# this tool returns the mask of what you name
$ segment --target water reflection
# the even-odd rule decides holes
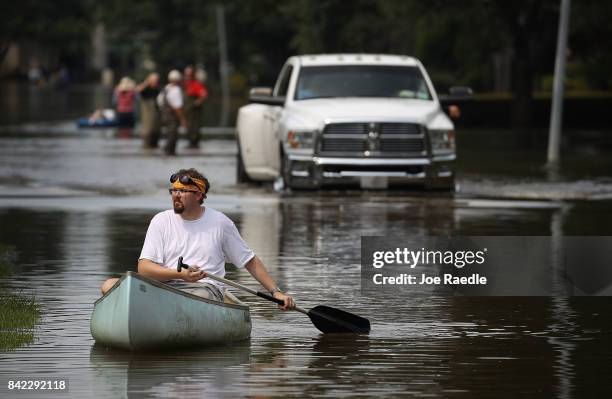
[[[51,87],[40,88],[20,82],[1,82],[0,90],[3,94],[0,98],[0,125],[71,119],[76,122],[77,118],[91,114],[96,108],[108,108],[111,104],[112,89],[99,85],[73,85],[66,90],[58,90]]]
[[[84,198],[69,210],[39,210],[24,208],[0,209],[0,241],[17,249],[18,276],[6,284],[34,290],[44,305],[44,316],[34,344],[2,355],[0,376],[5,379],[16,372],[38,375],[63,374],[71,378],[71,394],[76,396],[151,397],[168,396],[205,397],[269,396],[371,396],[426,395],[434,397],[463,396],[501,396],[574,397],[576,393],[605,395],[607,383],[587,384],[588,379],[611,372],[612,322],[609,318],[612,302],[607,298],[467,298],[397,295],[372,298],[359,291],[360,235],[514,234],[562,234],[590,209],[560,211],[555,208],[521,209],[466,206],[449,197],[428,198],[395,193],[347,193],[343,195],[316,193],[238,202],[212,201],[211,205],[227,213],[256,252],[262,256],[281,286],[289,289],[306,309],[323,303],[353,311],[372,320],[372,333],[368,336],[322,336],[302,313],[279,313],[274,306],[253,297],[243,296],[252,311],[253,338],[241,345],[178,353],[129,354],[95,347],[89,331],[89,319],[101,280],[111,274],[134,268],[153,209],[117,210],[96,208],[95,199]],[[254,286],[254,280],[243,270],[229,269],[229,277]],[[601,220],[611,219],[609,213],[599,211]]]
[[[555,350],[555,361],[553,366],[558,382],[556,385],[557,397],[565,399],[573,397],[573,393],[575,373],[572,355],[577,345],[571,339],[577,337],[573,334],[579,327],[575,322],[575,315],[569,303],[568,298],[562,297],[554,297],[552,301],[551,314],[553,321],[549,327],[551,335],[547,340]]]
[[[61,244],[64,233],[67,213],[61,212],[40,212],[34,209],[27,210],[17,209],[0,209],[0,242],[15,247],[17,251],[16,265],[23,274],[33,273],[33,269],[44,272],[57,272],[58,264],[54,260],[66,258]]]
[[[154,213],[153,212],[127,213],[110,213],[105,215],[106,221],[105,236],[105,240],[108,244],[108,261],[106,264],[107,271],[112,274],[123,273],[128,270],[136,271],[136,267],[148,225]]]
[[[93,373],[92,392],[101,392],[110,393],[115,397],[172,397],[201,398],[203,393],[208,397],[227,397],[232,388],[243,384],[244,373],[239,366],[250,363],[251,346],[249,341],[229,346],[224,346],[181,352],[133,353],[111,350],[93,345],[89,357]]]

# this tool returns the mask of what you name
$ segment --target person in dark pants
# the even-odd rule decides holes
[[[203,112],[203,108],[202,104],[209,94],[204,84],[197,79],[196,78],[193,67],[189,66],[184,69],[184,81],[183,85],[185,93],[185,113],[188,125],[189,148],[198,148],[200,136],[200,129],[202,122]]]
[[[176,145],[178,138],[179,126],[185,131],[187,127],[187,123],[184,112],[184,96],[180,84],[182,77],[180,72],[176,70],[172,70],[168,75],[168,83],[158,97],[158,104],[161,110],[162,122],[167,130],[167,140],[164,150],[167,155],[176,155]]]
[[[141,136],[143,139],[143,144],[144,148],[157,148],[160,132],[160,121],[159,110],[157,104],[156,99],[160,92],[159,74],[155,73],[150,73],[145,80],[136,87],[136,91],[140,94],[140,106],[142,123],[141,130]]]

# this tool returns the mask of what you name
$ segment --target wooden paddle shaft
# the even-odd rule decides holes
[[[276,303],[280,305],[284,305],[284,301],[281,300],[274,297],[268,293],[254,290],[254,289],[248,287],[230,280],[208,273],[206,273],[206,277],[223,283],[231,286],[248,292],[252,294],[268,300]],[[305,314],[309,313],[305,310],[296,306],[295,310]]]
[[[325,306],[318,306],[308,311],[296,306],[294,309],[308,316],[316,327],[324,333],[369,333],[370,329],[370,324],[368,320],[341,310]],[[240,284],[212,274],[206,273],[207,277],[245,291],[283,306],[284,302],[274,297],[268,293],[258,291]]]
[[[248,292],[252,294],[276,303],[280,305],[284,305],[284,301],[281,300],[274,297],[268,293],[257,291],[251,288],[215,275],[214,274],[206,273],[206,277],[223,283],[231,286]],[[177,271],[179,271],[183,268],[187,269],[190,267],[183,263],[183,257],[179,257],[177,267]],[[305,310],[296,306],[295,310],[308,315],[308,311]]]

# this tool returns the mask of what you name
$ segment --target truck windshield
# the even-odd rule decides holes
[[[425,100],[431,100],[432,97],[425,80],[419,69],[415,66],[393,66],[359,65],[352,66],[341,65],[337,66],[310,66],[301,68],[294,100],[303,100],[319,98],[342,97],[370,97],[401,98]]]

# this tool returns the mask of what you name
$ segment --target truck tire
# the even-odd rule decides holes
[[[437,179],[432,182],[425,185],[426,190],[454,193],[455,191],[455,175],[451,176],[453,177],[441,179]]]
[[[250,183],[254,181],[247,174],[244,166],[244,162],[241,154],[241,150],[240,143],[238,143],[238,149],[236,163],[236,177],[237,183]]]

